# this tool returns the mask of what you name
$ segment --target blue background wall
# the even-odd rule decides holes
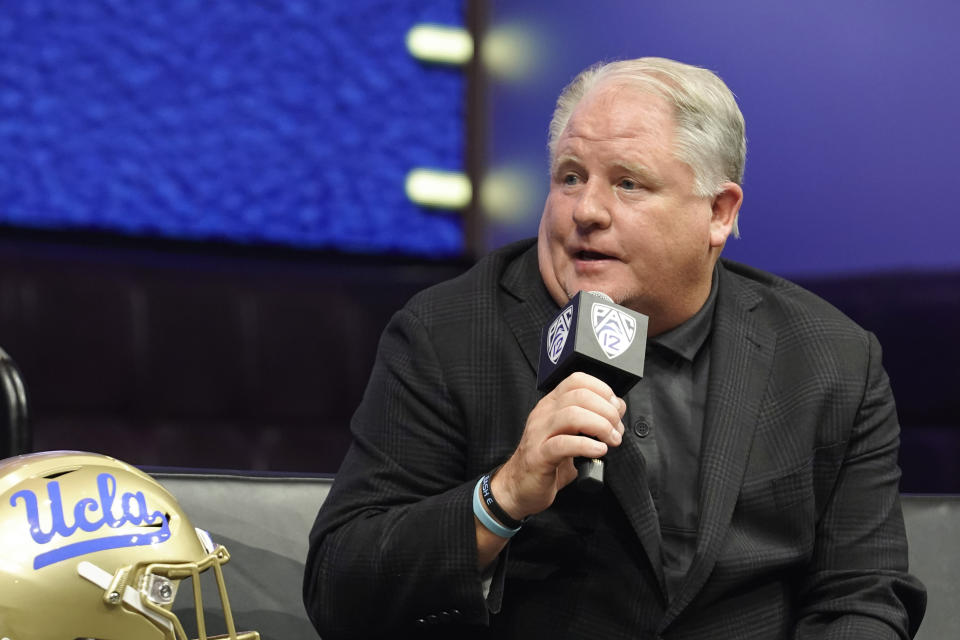
[[[236,2],[228,0],[165,0],[161,2],[20,0],[0,6],[0,223],[36,228],[109,231],[126,234],[406,254],[457,255],[463,249],[459,217],[415,207],[404,196],[403,183],[408,170],[419,165],[457,170],[463,167],[464,81],[460,70],[425,66],[408,56],[403,39],[410,26],[422,21],[461,26],[464,18],[461,2],[394,0]]]
[[[711,68],[721,75],[737,95],[747,122],[748,154],[740,240],[728,243],[726,255],[787,276],[874,272],[898,269],[942,270],[960,268],[960,212],[953,192],[960,166],[956,150],[960,147],[960,72],[959,3],[952,0],[887,1],[811,0],[804,2],[765,2],[756,0],[652,2],[556,0],[549,5],[531,0],[496,0],[491,3],[491,38],[515,42],[526,72],[492,79],[489,98],[489,170],[511,169],[526,181],[515,195],[515,217],[489,225],[488,236],[491,246],[534,233],[546,190],[546,129],[557,93],[580,70],[598,60],[652,55],[669,57]]]
[[[402,41],[409,26],[420,21],[463,24],[465,7],[459,1],[244,2],[177,0],[147,5],[107,0],[67,3],[49,0],[7,3],[0,12],[0,224],[37,228],[115,231],[126,234],[410,255],[455,256],[465,248],[459,216],[415,207],[403,195],[403,178],[414,165],[461,169],[464,155],[464,78],[459,70],[421,65],[407,55]],[[949,190],[959,166],[954,150],[960,147],[960,75],[952,71],[960,52],[953,30],[960,21],[960,4],[948,0],[776,3],[736,0],[727,3],[600,1],[590,3],[493,0],[489,5],[491,36],[509,33],[523,44],[508,63],[509,78],[493,74],[489,85],[488,170],[511,170],[521,183],[508,198],[508,214],[488,221],[486,248],[534,233],[546,189],[544,136],[555,95],[577,71],[597,60],[647,55],[674,57],[716,69],[737,93],[747,119],[749,142],[742,240],[730,242],[726,255],[790,276],[960,267],[953,239],[960,234],[960,217]]]

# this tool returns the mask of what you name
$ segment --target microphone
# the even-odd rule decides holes
[[[645,354],[648,320],[647,316],[617,304],[606,294],[596,291],[579,291],[550,323],[542,330],[541,338],[537,388],[543,391],[549,391],[571,374],[578,371],[592,375],[607,383],[618,397],[622,397],[642,378]],[[579,458],[575,462],[578,469],[578,480],[584,488],[598,489],[603,483],[603,460]]]

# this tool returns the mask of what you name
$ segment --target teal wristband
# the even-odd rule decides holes
[[[482,477],[475,487],[473,494],[473,510],[474,514],[480,521],[483,526],[491,532],[500,537],[509,539],[515,535],[520,529],[519,527],[513,529],[507,528],[496,521],[486,510],[481,501],[480,497],[481,483],[483,479]]]

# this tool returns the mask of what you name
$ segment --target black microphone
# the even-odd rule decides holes
[[[646,316],[615,303],[605,293],[594,291],[587,292],[579,291],[542,332],[538,372],[537,389],[549,391],[572,373],[578,371],[592,375],[607,383],[618,397],[622,397],[642,378],[645,354],[648,320]],[[576,462],[578,470],[578,480],[586,488],[599,488],[603,481],[603,460],[578,458]]]

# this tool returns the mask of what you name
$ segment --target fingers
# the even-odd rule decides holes
[[[549,439],[544,444],[544,453],[547,458],[560,462],[577,457],[599,458],[606,454],[609,446],[603,442],[573,435],[560,434]]]
[[[551,418],[550,430],[556,433],[578,433],[596,438],[612,446],[618,446],[622,440],[624,429],[621,419],[626,409],[626,402],[615,396],[608,385],[595,377],[580,373],[575,373],[568,377],[549,395],[554,406]]]
[[[604,382],[598,378],[582,372],[574,372],[558,384],[553,392],[563,392],[570,389],[581,388],[589,389],[595,392],[596,394],[606,398],[615,397],[613,390]]]
[[[580,393],[591,392],[597,396],[610,402],[616,409],[621,418],[625,412],[626,404],[622,399],[618,398],[611,388],[603,381],[586,373],[575,372],[563,380],[551,393],[561,395],[575,391]]]
[[[595,377],[580,372],[569,376],[538,402],[529,416],[519,446],[492,480],[498,501],[514,517],[521,517],[542,511],[552,503],[557,492],[576,478],[577,474],[573,461],[576,457],[599,458],[621,444],[624,430],[621,419],[626,409],[626,403],[616,396],[607,384]]]
[[[556,433],[578,433],[597,438],[613,446],[617,446],[624,429],[621,419],[620,406],[622,402],[619,398],[602,398],[590,391],[582,389],[575,389],[557,398],[552,427]]]

